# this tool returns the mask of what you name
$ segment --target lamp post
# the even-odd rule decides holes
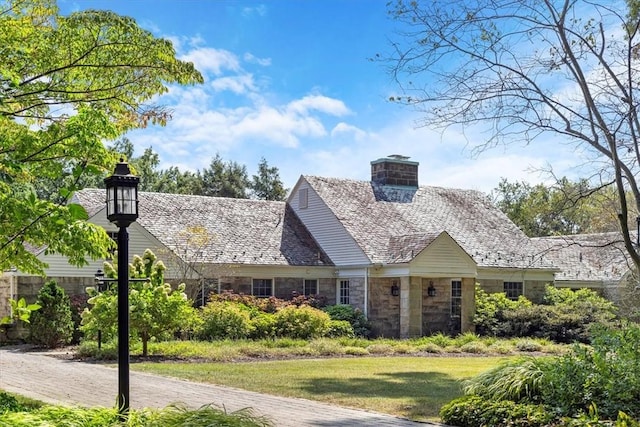
[[[128,261],[128,236],[127,227],[138,218],[138,189],[139,177],[132,175],[127,163],[120,159],[115,168],[114,174],[104,179],[107,197],[106,202],[107,219],[119,228],[117,241],[118,257],[118,273],[117,282],[118,304],[118,377],[119,388],[117,402],[119,413],[123,415],[128,413],[130,404],[129,388],[129,303],[128,286],[129,282]]]

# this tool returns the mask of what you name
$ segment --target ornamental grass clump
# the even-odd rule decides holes
[[[98,407],[91,408],[56,406],[46,406],[27,412],[20,411],[0,412],[0,425],[4,426],[21,427],[45,426],[68,427],[181,427],[185,426],[196,427],[222,426],[229,427],[270,427],[274,425],[265,417],[257,416],[247,409],[229,413],[210,404],[197,409],[189,409],[185,405],[177,404],[159,410],[151,409],[131,410],[125,423],[122,422],[117,409]]]
[[[576,344],[565,355],[553,357],[528,357],[511,360],[468,381],[464,386],[465,397],[453,401],[443,407],[441,413],[442,420],[449,425],[471,427],[477,426],[580,425],[640,425],[640,377],[636,374],[640,368],[640,350],[637,345],[640,340],[640,325],[628,324],[621,328],[599,328],[594,332],[592,345]],[[551,414],[551,419],[540,417],[541,413]]]

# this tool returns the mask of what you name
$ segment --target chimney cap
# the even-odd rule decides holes
[[[387,156],[388,158],[396,160],[407,160],[411,157],[410,156],[406,156],[398,154],[392,154]]]

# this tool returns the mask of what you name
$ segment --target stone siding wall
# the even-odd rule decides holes
[[[323,278],[318,280],[318,294],[324,298],[327,305],[334,305],[337,303],[336,296],[336,279],[330,278]]]
[[[0,274],[0,318],[11,315],[11,306],[9,301],[13,297],[12,292],[12,288],[11,284],[12,278],[1,273]]]
[[[18,296],[23,297],[29,302],[35,302],[38,294],[42,286],[48,281],[53,280],[62,288],[68,296],[82,295],[86,295],[86,289],[89,287],[94,287],[96,283],[94,278],[70,277],[50,277],[46,278],[35,276],[27,276],[25,277],[17,277],[18,289],[17,287]]]
[[[371,324],[372,335],[378,337],[399,337],[400,331],[400,297],[391,295],[391,287],[394,283],[400,288],[400,278],[376,278],[369,281],[369,298],[368,317]]]
[[[275,278],[275,287],[274,291],[277,298],[286,299],[291,299],[294,295],[294,293],[298,295],[303,295],[303,278]]]
[[[432,279],[422,278],[422,300],[423,320],[422,331],[424,335],[430,335],[440,332],[448,334],[456,334],[460,329],[460,319],[451,317],[451,279]],[[431,281],[436,291],[436,296],[429,296],[427,292]]]

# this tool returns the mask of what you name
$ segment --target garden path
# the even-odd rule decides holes
[[[145,373],[131,372],[130,380],[131,408],[148,407],[162,408],[172,403],[181,402],[195,408],[212,403],[231,412],[245,408],[252,408],[254,413],[271,419],[276,427],[356,427],[397,426],[402,427],[437,426],[441,424],[415,422],[388,415],[335,406],[303,399],[285,398],[232,388],[174,379]],[[75,404],[87,406],[114,406],[117,393],[117,368],[56,357],[44,352],[25,352],[23,348],[5,347],[0,349],[0,389],[54,404]]]

